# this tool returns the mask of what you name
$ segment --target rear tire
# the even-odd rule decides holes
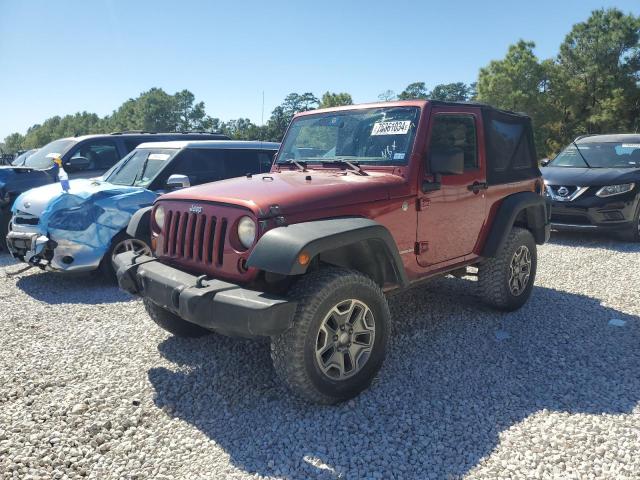
[[[153,321],[162,328],[177,337],[190,338],[196,338],[211,334],[212,332],[185,320],[165,309],[145,297],[143,301],[145,309]]]
[[[505,243],[495,256],[487,259],[478,265],[478,285],[483,301],[489,305],[500,310],[509,311],[516,310],[526,303],[531,294],[534,284],[537,266],[537,251],[535,242],[531,232],[523,228],[514,227],[509,234]]]
[[[356,271],[331,267],[306,274],[292,288],[290,296],[298,304],[292,327],[280,335],[272,338],[271,353],[274,369],[283,382],[294,392],[303,398],[312,402],[324,404],[334,404],[354,397],[368,387],[380,368],[385,357],[390,331],[390,314],[386,299],[380,287],[368,277]]]

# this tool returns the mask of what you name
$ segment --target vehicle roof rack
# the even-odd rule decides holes
[[[154,134],[158,132],[153,132],[141,130],[124,130],[126,131],[111,132],[111,135],[133,134]]]

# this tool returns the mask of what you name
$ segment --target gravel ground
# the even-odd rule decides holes
[[[67,277],[33,270],[15,274],[22,267],[3,254],[0,260],[0,478],[350,478],[640,478],[640,246],[599,237],[568,235],[554,235],[553,242],[540,248],[538,277],[531,301],[517,313],[500,314],[483,307],[474,296],[474,284],[471,280],[444,278],[389,300],[397,326],[387,361],[373,387],[352,402],[336,407],[318,407],[293,399],[274,377],[267,344],[212,336],[194,341],[172,338],[151,324],[141,304],[97,277]]]

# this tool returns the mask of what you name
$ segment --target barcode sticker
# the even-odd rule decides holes
[[[407,134],[411,125],[411,120],[405,121],[394,121],[378,122],[374,123],[372,131],[371,136],[386,135],[402,135]]]
[[[163,161],[168,159],[169,158],[169,154],[157,153],[151,153],[148,158],[150,160],[159,160]]]

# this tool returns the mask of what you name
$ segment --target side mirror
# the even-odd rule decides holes
[[[462,149],[454,148],[449,149],[433,149],[429,154],[429,173],[436,175],[459,175],[464,173],[464,153]]]
[[[540,165],[543,167],[545,167],[550,163],[550,159],[549,158],[545,158],[540,161]]]
[[[72,157],[69,161],[68,165],[74,170],[84,170],[88,169],[90,165],[90,161],[88,158],[79,156],[77,157]]]
[[[166,184],[167,188],[172,189],[177,189],[186,188],[191,186],[190,181],[188,176],[180,174],[172,174],[167,180]]]

